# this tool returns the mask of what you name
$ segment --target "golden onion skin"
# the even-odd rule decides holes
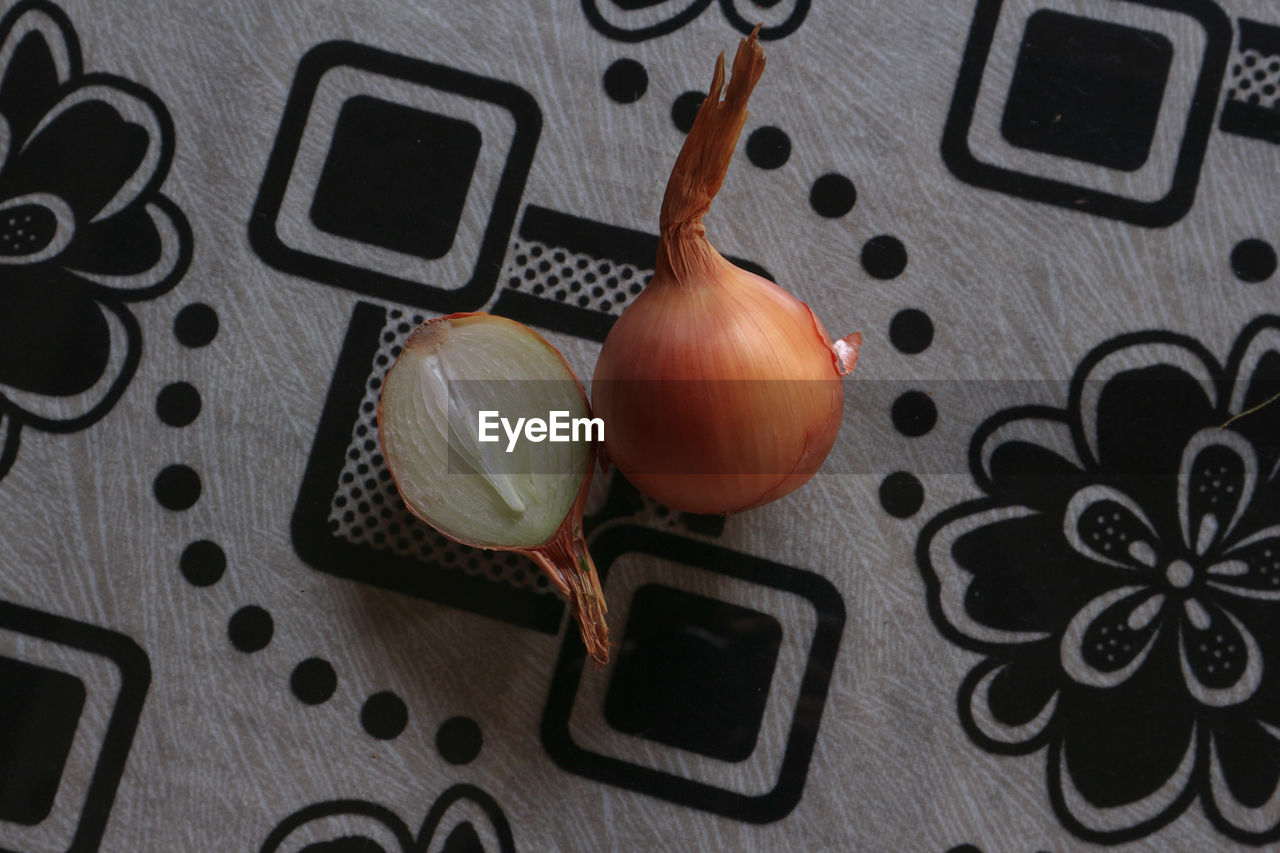
[[[676,510],[710,514],[739,512],[778,499],[809,481],[831,450],[841,424],[844,398],[840,364],[824,329],[807,306],[771,282],[723,261],[725,272],[689,288],[654,280],[615,324],[601,352],[592,383],[592,412],[604,420],[607,457],[640,491]]]
[[[834,444],[841,424],[844,397],[841,377],[853,368],[861,338],[856,333],[834,344],[810,308],[772,282],[731,264],[708,243],[702,220],[721,185],[746,118],[746,102],[765,65],[756,31],[740,43],[728,87],[724,89],[724,59],[719,58],[712,83],[673,169],[662,204],[654,278],[615,323],[604,344],[592,380],[592,409],[605,423],[606,457],[642,492],[676,510],[710,514],[733,513],[771,502],[799,488],[819,469]]]

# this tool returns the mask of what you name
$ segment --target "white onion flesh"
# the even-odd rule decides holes
[[[466,315],[435,320],[415,332],[385,380],[379,411],[379,425],[384,454],[401,495],[412,512],[451,538],[485,548],[527,548],[548,542],[569,514],[594,455],[589,441],[562,442],[518,440],[508,453],[509,439],[501,427],[497,428],[498,442],[478,441],[478,415],[481,410],[496,411],[513,425],[518,417],[547,419],[552,411],[568,412],[568,418],[589,418],[589,408],[581,388],[560,354],[538,335],[516,322],[488,315]]]

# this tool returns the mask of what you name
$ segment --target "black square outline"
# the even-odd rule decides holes
[[[1004,0],[978,0],[942,138],[940,155],[951,172],[965,183],[1015,196],[1153,228],[1171,225],[1183,217],[1192,206],[1232,43],[1232,25],[1226,13],[1212,0],[1113,0],[1189,15],[1199,22],[1206,32],[1207,43],[1169,193],[1155,202],[1145,202],[980,162],[967,145],[980,86]]]
[[[363,294],[431,311],[448,312],[474,310],[482,307],[494,291],[542,126],[541,111],[531,94],[516,85],[346,41],[331,41],[314,46],[300,60],[250,220],[248,234],[251,246],[266,263],[279,270]],[[276,223],[319,81],[327,71],[342,65],[494,104],[509,110],[515,122],[515,133],[497,188],[470,282],[459,289],[447,289],[393,276],[305,252],[286,245],[276,233]]]
[[[556,594],[517,588],[504,583],[451,570],[424,572],[424,564],[416,558],[378,550],[338,537],[328,528],[329,505],[338,484],[355,421],[360,417],[360,408],[389,309],[362,300],[355,305],[311,447],[291,519],[291,534],[294,550],[301,560],[315,570],[550,634],[558,632],[566,609]]]
[[[308,211],[312,225],[323,233],[432,261],[446,257],[456,244],[467,197],[483,145],[483,133],[474,123],[465,119],[428,112],[374,95],[359,94],[348,97],[338,110],[327,152]],[[402,148],[380,151],[378,158],[366,158],[361,150],[353,160],[351,146],[372,139],[403,147],[407,134],[417,138],[411,155]],[[427,139],[437,135],[449,137],[447,147],[457,159],[448,163],[433,163],[422,157]],[[397,173],[390,187],[385,186],[391,175],[380,168],[388,164],[423,169],[416,174]],[[376,197],[389,190],[396,193],[412,190],[404,196],[391,199]],[[343,206],[353,201],[354,211],[336,211],[333,205]],[[453,221],[447,231],[432,226]],[[406,165],[401,157],[408,154],[415,162]],[[406,122],[392,128],[386,123]],[[371,194],[373,184],[383,184]],[[391,242],[379,242],[391,235]]]
[[[18,717],[25,719],[10,730],[0,726],[0,756],[9,751],[5,747],[17,746],[17,760],[10,766],[0,757],[0,806],[4,806],[4,789],[14,790],[1,781],[15,764],[20,779],[25,768],[43,775],[36,784],[28,777],[18,798],[9,808],[0,810],[0,822],[6,821],[25,826],[37,826],[50,816],[83,715],[87,692],[83,681],[73,674],[30,661],[0,654],[0,686],[7,682],[6,671],[21,680],[25,673],[36,677],[28,695],[48,699],[62,706],[54,708],[39,702],[46,711],[40,715],[24,714],[20,699],[16,707]],[[29,749],[33,744],[46,749],[46,754],[32,762],[31,757],[22,755],[23,748]],[[5,739],[10,732],[25,736],[21,743]],[[22,767],[24,756],[28,765],[42,763],[45,767]],[[0,715],[4,714],[4,702],[0,702]],[[33,730],[32,722],[41,726],[40,730]]]
[[[543,748],[559,767],[577,775],[744,822],[763,824],[786,818],[801,798],[846,618],[844,602],[834,585],[819,575],[713,545],[645,527],[625,524],[608,528],[592,539],[590,546],[603,584],[613,563],[623,554],[636,552],[683,563],[750,583],[798,595],[809,601],[817,611],[816,627],[775,787],[765,794],[750,796],[589,751],[573,743],[568,723],[587,655],[576,631],[568,630],[554,672],[541,724]]]
[[[620,650],[604,697],[603,716],[610,727],[623,734],[636,735],[666,746],[729,763],[745,761],[756,750],[784,636],[782,624],[775,616],[735,602],[728,602],[659,582],[647,581],[632,592],[627,621],[621,628]],[[642,661],[628,655],[626,647],[648,628],[637,620],[637,602],[655,597],[671,602],[683,599],[686,606],[699,604],[721,610],[717,628],[729,627],[724,622],[739,615],[752,622],[749,632],[742,632],[734,639],[767,651],[759,660],[768,662],[751,674],[764,676],[763,681],[728,683],[723,679],[714,679],[723,694],[703,693],[707,699],[723,699],[747,712],[733,722],[740,727],[737,737],[711,744],[695,745],[688,729],[672,731],[668,724],[646,725],[650,720],[626,717],[636,706],[626,700],[632,697],[617,694],[621,677],[626,674],[631,685],[641,682],[648,691],[672,686],[661,681],[663,673],[647,672],[652,657]],[[670,649],[659,668],[669,671],[683,653]],[[641,611],[669,616],[671,611],[659,601]],[[694,689],[707,689],[709,680],[705,675]],[[681,702],[682,707],[697,703]],[[691,671],[686,667],[681,676]]]
[[[1123,172],[1137,172],[1148,162],[1170,74],[1175,47],[1166,35],[1080,15],[1042,8],[1035,11],[1027,18],[1001,120],[1001,135],[1010,145],[1044,155],[1066,158]],[[1061,60],[1064,44],[1060,43],[1038,59],[1028,48],[1028,41],[1050,39],[1073,27],[1078,29],[1067,40],[1106,42],[1112,56],[1123,52],[1153,76],[1135,80],[1154,98],[1125,98],[1125,106],[1106,118],[1105,134],[1117,141],[1114,131],[1124,138],[1122,144],[1107,146],[1102,152],[1090,151],[1074,133],[1071,121],[1060,121],[1069,112],[1074,118],[1081,104],[1068,96],[1064,104],[1065,86],[1094,106],[1098,97],[1124,93],[1122,84],[1099,77],[1082,81],[1046,72]],[[1036,83],[1028,85],[1028,77],[1038,78]],[[1042,83],[1055,87],[1047,92]],[[1160,71],[1157,83],[1154,71]]]
[[[81,810],[80,818],[66,853],[87,853],[98,849],[124,768],[151,680],[151,670],[147,654],[131,638],[119,633],[0,600],[0,628],[42,639],[108,659],[118,667],[121,680],[120,690],[111,713]],[[7,847],[0,847],[0,853],[22,853]]]

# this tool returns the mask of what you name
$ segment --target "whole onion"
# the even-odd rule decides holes
[[[604,421],[607,458],[641,491],[675,509],[701,513],[731,513],[766,504],[800,487],[819,469],[834,444],[843,417],[843,376],[853,369],[862,335],[855,333],[833,343],[810,308],[777,285],[730,263],[707,242],[703,219],[723,181],[747,115],[746,103],[765,65],[756,30],[738,46],[724,100],[724,56],[719,56],[710,88],[674,166],[662,204],[654,278],[617,321],[604,343],[592,380],[592,409]]]

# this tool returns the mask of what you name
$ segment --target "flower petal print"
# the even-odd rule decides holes
[[[0,416],[5,432],[0,477],[14,461],[19,430],[25,426],[51,431],[80,430],[101,418],[122,394],[137,367],[141,349],[141,332],[126,303],[158,295],[175,286],[191,259],[191,231],[179,208],[159,192],[173,154],[173,126],[163,105],[148,89],[113,75],[83,72],[80,48],[68,18],[55,6],[43,0],[29,0],[14,7],[0,21]]]
[[[484,850],[499,853],[514,853],[516,848],[511,825],[497,801],[482,789],[467,783],[458,783],[443,791],[432,804],[416,836],[394,811],[376,803],[358,800],[331,800],[306,806],[285,818],[269,834],[260,848],[261,853],[275,853],[298,850],[331,853],[368,853],[376,850],[385,853],[425,853],[429,850],[460,851]]]
[[[1224,366],[1195,339],[1164,332],[1136,333],[1107,341],[1084,358],[1072,381],[1066,408],[1027,406],[998,413],[975,431],[969,451],[973,477],[986,496],[948,509],[924,526],[916,555],[928,587],[930,615],[949,640],[985,656],[960,686],[960,719],[971,740],[991,753],[1024,754],[1047,747],[1046,776],[1050,803],[1065,826],[1085,839],[1110,843],[1139,838],[1174,820],[1198,797],[1214,826],[1233,839],[1255,843],[1280,840],[1280,404],[1253,409],[1280,392],[1280,317],[1260,317],[1242,330]]]
[[[675,32],[701,16],[712,4],[710,0],[581,0],[581,8],[588,23],[605,37],[624,42],[639,42]],[[748,35],[757,24],[761,26],[759,38],[766,41],[784,38],[797,30],[806,18],[812,0],[719,0],[720,9],[728,23],[744,35]]]

